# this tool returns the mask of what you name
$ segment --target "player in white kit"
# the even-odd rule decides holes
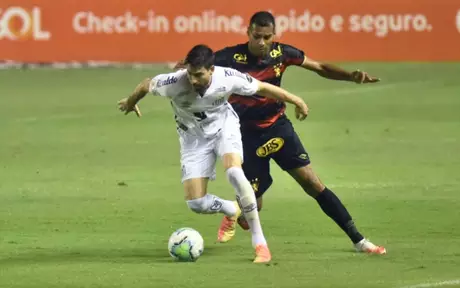
[[[260,82],[248,75],[232,69],[214,66],[214,55],[212,50],[204,45],[197,45],[188,54],[185,61],[187,68],[173,73],[156,75],[153,79],[149,78],[141,82],[130,96],[118,102],[120,110],[127,114],[133,110],[139,117],[141,113],[136,103],[149,92],[157,96],[169,98],[175,115],[180,142],[182,177],[187,205],[194,212],[204,214],[222,213],[229,217],[237,217],[241,209],[249,224],[252,235],[252,243],[256,252],[255,263],[268,263],[272,258],[260,224],[256,201],[254,192],[242,169],[243,155],[239,118],[227,100],[231,94],[245,95],[250,96],[256,94],[294,104],[296,108],[297,119],[304,120],[308,113],[308,107],[302,99],[276,86],[264,82]],[[236,191],[237,197],[237,202],[222,199],[207,192],[208,181],[215,179],[215,166],[217,157],[221,158],[229,181]]]

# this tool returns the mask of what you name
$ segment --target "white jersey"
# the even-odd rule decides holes
[[[257,93],[259,81],[234,69],[215,66],[210,85],[206,91],[202,96],[194,90],[188,79],[186,70],[181,70],[171,73],[158,75],[152,79],[149,90],[152,94],[169,98],[171,102],[179,128],[189,133],[207,138],[213,137],[222,129],[226,119],[228,110],[230,110],[236,115],[233,109],[227,100],[231,94],[246,95],[252,95]]]

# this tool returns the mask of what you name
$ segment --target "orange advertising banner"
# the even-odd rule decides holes
[[[11,60],[25,62],[111,61],[120,62],[163,62],[179,60],[194,44],[205,43],[216,49],[246,41],[246,27],[250,17],[255,11],[270,10],[276,17],[278,40],[295,46],[305,51],[313,59],[333,61],[460,61],[460,0],[289,0],[277,1],[273,0],[259,1],[200,0],[196,1],[182,0],[161,1],[157,0],[1,0],[0,5],[0,60]]]

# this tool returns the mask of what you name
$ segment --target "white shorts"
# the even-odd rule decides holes
[[[206,138],[189,134],[185,132],[179,133],[182,174],[182,182],[189,179],[196,178],[208,178],[214,181],[216,174],[216,164],[217,158],[229,153],[234,153],[239,154],[243,162],[243,148],[242,144],[239,119],[229,110],[226,120],[222,129],[214,138]]]

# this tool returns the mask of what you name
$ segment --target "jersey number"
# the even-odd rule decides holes
[[[205,120],[207,117],[206,113],[204,112],[195,112],[194,115],[198,120],[199,121]]]

